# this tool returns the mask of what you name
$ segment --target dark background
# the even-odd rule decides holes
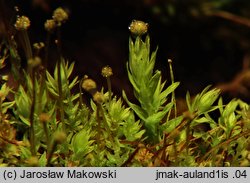
[[[126,67],[125,66],[128,56],[128,39],[130,35],[128,28],[130,22],[134,19],[142,20],[149,23],[149,32],[152,44],[151,48],[154,49],[159,45],[156,68],[163,72],[164,79],[170,80],[167,59],[172,58],[175,76],[175,79],[181,82],[181,84],[177,91],[177,96],[185,96],[187,90],[194,94],[200,91],[209,84],[216,85],[223,82],[230,82],[242,68],[243,59],[249,54],[250,49],[250,27],[233,20],[229,20],[215,15],[214,12],[228,12],[243,18],[250,18],[250,1],[246,0],[131,0],[23,0],[2,0],[1,9],[4,9],[9,23],[13,25],[15,21],[16,13],[13,6],[18,6],[19,10],[18,14],[28,16],[31,21],[31,26],[29,30],[29,34],[32,42],[36,42],[45,41],[46,33],[44,29],[44,22],[52,16],[53,10],[60,6],[66,9],[69,14],[69,19],[62,27],[62,32],[63,54],[66,59],[76,63],[75,74],[81,77],[86,74],[96,80],[99,86],[106,86],[106,82],[100,73],[102,67],[108,65],[112,67],[114,75],[112,78],[113,87],[116,94],[121,95],[121,90],[131,91],[130,85],[127,79]],[[56,61],[53,56],[54,50],[52,45],[50,56],[49,65],[49,69],[53,69]],[[227,95],[230,97],[242,97],[236,93]],[[245,100],[250,96],[243,96]]]

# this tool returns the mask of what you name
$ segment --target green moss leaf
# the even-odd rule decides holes
[[[74,159],[79,159],[83,158],[86,154],[92,151],[94,149],[90,146],[93,142],[93,140],[90,140],[91,134],[89,133],[91,132],[84,129],[82,129],[82,130],[73,136],[72,141],[73,152],[75,153],[74,155]]]

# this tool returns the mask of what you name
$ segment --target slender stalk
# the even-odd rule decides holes
[[[220,10],[220,11],[213,12],[210,14],[207,15],[219,17],[233,22],[238,24],[243,25],[247,27],[250,27],[250,19],[248,18],[243,17],[233,14],[232,13]]]
[[[58,52],[60,57],[62,56],[62,50],[61,35],[61,30],[59,26],[57,29],[57,40],[55,41],[56,43]]]
[[[42,70],[41,77],[41,83],[38,96],[38,100],[39,108],[38,106],[39,114],[42,113],[42,103],[44,91],[46,90],[45,74],[45,69],[43,72]]]
[[[190,138],[190,126],[191,120],[189,120],[187,124],[186,131],[186,150],[187,156],[189,154],[189,150]]]
[[[175,95],[174,90],[171,94],[171,103],[173,103],[174,107],[174,118],[178,117],[177,116],[177,108],[175,99]],[[170,59],[168,59],[169,66],[170,72],[171,82],[173,85],[174,81],[174,76],[172,66],[172,60]],[[172,111],[172,109],[170,109],[167,116],[167,122],[169,121]]]
[[[100,105],[100,110],[103,120],[106,124],[107,129],[106,127],[106,129],[109,134],[109,137],[111,137],[111,131],[110,131],[108,123],[106,118],[104,112],[103,106],[101,104],[97,104]]]
[[[97,104],[96,119],[98,124],[97,131],[98,132],[97,135],[97,144],[100,151],[101,138],[100,134],[101,136],[101,126],[100,111],[100,104]]]
[[[177,115],[177,109],[175,97],[175,93],[173,90],[171,98],[171,102],[175,103],[174,104],[174,116],[176,119]],[[172,65],[172,60],[170,59],[168,59],[169,66],[170,70],[170,74],[172,85],[174,82],[174,75]]]
[[[110,77],[107,77],[107,82],[109,97],[109,107],[111,103],[112,90],[111,85],[111,81]]]
[[[29,38],[28,34],[26,30],[25,30],[21,31],[21,32],[23,39],[24,42],[22,43],[25,45],[23,45],[27,60],[31,59],[33,56],[31,47]]]
[[[34,157],[35,155],[35,140],[34,123],[34,115],[35,111],[36,99],[36,90],[35,77],[35,73],[33,69],[32,70],[31,76],[32,78],[32,83],[33,87],[32,94],[32,101],[30,113],[30,134],[31,152]]]
[[[53,141],[52,145],[47,157],[47,165],[45,166],[51,166],[51,160],[54,152],[55,152],[57,144],[56,141]]]
[[[44,121],[42,124],[45,135],[47,147],[49,144],[49,138],[47,125]]]
[[[79,90],[80,94],[79,97],[80,103],[80,107],[84,106],[83,105],[83,96],[82,98],[83,93],[82,89],[82,85],[84,78],[82,78],[79,83]]]
[[[35,71],[32,65],[29,64],[28,67],[28,71],[30,72],[32,83],[33,88],[32,89],[32,97],[30,113],[30,119],[29,117],[30,123],[29,133],[30,139],[30,147],[31,153],[34,157],[35,155],[35,138],[34,121],[34,117],[36,102],[36,84],[35,79],[36,79],[35,75]],[[29,37],[27,31],[28,30],[22,30],[21,32],[23,39],[23,48],[25,52],[27,61],[28,61],[33,58],[32,50],[31,47]]]
[[[49,31],[47,34],[46,41],[45,52],[44,63],[43,64],[45,68],[47,68],[48,62],[49,50],[50,40],[51,34]]]
[[[109,106],[111,103],[111,98],[112,94],[111,81],[110,76],[111,76],[113,75],[112,68],[108,66],[106,66],[102,68],[102,76],[106,78],[107,82],[109,97]]]
[[[64,132],[65,130],[64,116],[63,103],[63,97],[62,86],[61,69],[61,64],[63,64],[62,60],[63,60],[61,52],[61,37],[60,26],[57,30],[57,40],[56,40],[58,52],[59,57],[57,67],[57,71],[58,87],[59,97],[58,101],[59,105],[60,121],[62,122],[62,126]]]
[[[67,138],[67,134],[60,130],[57,130],[55,133],[54,131],[53,138],[52,142],[51,147],[48,151],[49,152],[47,158],[47,166],[50,166],[51,164],[51,160],[53,156],[54,152],[55,152],[58,145],[61,144],[65,142]]]
[[[63,102],[63,98],[62,94],[63,96],[62,87],[61,72],[61,62],[60,60],[57,66],[58,70],[57,74],[58,72],[57,78],[58,76],[58,87],[59,97],[58,101],[59,105],[60,121],[62,122],[63,130],[65,130],[64,117]]]

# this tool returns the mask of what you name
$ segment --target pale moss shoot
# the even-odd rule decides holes
[[[30,26],[30,21],[28,17],[26,16],[20,16],[22,17],[17,17],[17,19],[14,25],[16,29],[20,31],[21,30],[27,30]]]

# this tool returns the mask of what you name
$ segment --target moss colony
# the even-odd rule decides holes
[[[116,96],[112,91],[111,79],[116,73],[111,66],[103,66],[102,71],[98,71],[107,81],[107,88],[97,85],[93,78],[86,75],[82,78],[72,77],[74,63],[64,59],[62,53],[60,32],[64,23],[70,18],[63,8],[59,8],[54,11],[52,18],[45,22],[45,29],[50,39],[52,35],[56,37],[56,43],[58,59],[53,72],[48,72],[47,65],[50,40],[45,43],[35,43],[31,46],[29,35],[30,19],[25,16],[18,16],[13,26],[17,30],[14,34],[4,38],[1,43],[0,69],[4,69],[6,64],[11,64],[11,70],[9,76],[1,75],[0,106],[0,166],[113,166],[250,166],[250,120],[249,105],[239,99],[234,99],[227,103],[224,103],[219,90],[210,86],[206,87],[202,92],[192,97],[186,92],[186,111],[180,113],[175,95],[175,91],[181,83],[175,81],[172,66],[172,60],[168,59],[170,78],[168,82],[163,80],[161,71],[155,69],[157,50],[151,51],[147,24],[141,21],[133,20],[130,26],[131,36],[129,40],[129,56],[127,64],[127,75],[132,87],[135,100],[133,103],[122,87],[122,96]],[[21,65],[21,52],[25,57],[25,66]],[[16,41],[17,36],[21,40],[20,45]],[[10,84],[12,79],[16,85]],[[44,55],[40,54],[44,50]]]

